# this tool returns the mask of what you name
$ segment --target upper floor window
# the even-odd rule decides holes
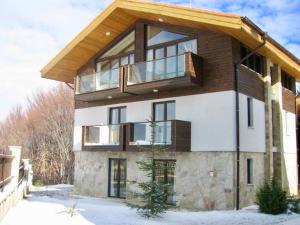
[[[175,101],[165,101],[167,102],[162,102],[154,103],[153,106],[153,117],[154,121],[164,121],[171,120],[175,119]]]
[[[116,44],[102,55],[100,58],[100,59],[109,57],[118,55],[125,54],[131,52],[133,52],[135,49],[135,32],[134,30],[131,32]]]
[[[187,35],[171,32],[165,30],[159,27],[149,26],[148,24],[147,29],[147,46],[150,46],[164,43],[176,40],[182,39],[188,37]]]
[[[281,73],[281,79],[282,85],[283,87],[292,91],[294,91],[295,83],[293,77],[292,77],[285,72],[283,70]]]
[[[126,121],[126,107],[124,106],[122,107],[118,107],[110,108],[109,111],[109,124],[116,124],[125,123]]]
[[[248,127],[253,127],[254,123],[253,125],[253,99],[249,97],[247,97],[247,119]]]
[[[244,65],[256,72],[260,74],[262,74],[262,67],[263,63],[262,60],[263,60],[262,56],[261,56],[257,54],[253,54],[242,63]],[[241,59],[248,55],[251,51],[250,49],[244,46],[241,46]]]

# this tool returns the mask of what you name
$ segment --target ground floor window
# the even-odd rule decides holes
[[[167,202],[171,203],[175,203],[176,199],[175,190],[176,192],[175,185],[175,167],[176,161],[174,160],[155,160],[155,164],[154,179],[159,182],[165,184],[169,184],[169,191],[171,194],[167,200]]]
[[[126,159],[109,159],[109,179],[108,196],[111,197],[125,198],[126,196]]]
[[[253,184],[253,159],[248,158],[247,161],[247,184]]]

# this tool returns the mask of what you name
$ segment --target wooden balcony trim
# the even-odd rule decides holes
[[[176,120],[172,120],[171,123],[171,144],[163,145],[157,145],[166,150],[166,152],[190,152],[191,150],[191,123],[187,121]],[[129,144],[132,139],[133,133],[133,124],[135,123],[128,123],[127,125],[126,132],[127,136],[126,141],[126,151],[137,152],[144,150],[146,151],[150,149],[152,147],[149,145],[131,145]],[[185,132],[186,136],[182,136]],[[180,131],[179,127],[180,125],[181,129]]]

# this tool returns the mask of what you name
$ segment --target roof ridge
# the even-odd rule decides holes
[[[150,0],[115,0],[113,1],[120,2],[139,2],[144,3],[142,2],[149,4],[166,6],[176,8],[188,10],[196,12],[200,12],[207,13],[214,15],[218,15],[222,16],[231,17],[242,18],[242,16],[238,14],[233,13],[225,12],[214,10],[206,9],[198,7],[193,8],[186,6],[182,5],[178,5],[170,3],[164,2],[154,2]]]

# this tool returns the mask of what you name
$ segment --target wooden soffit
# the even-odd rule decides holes
[[[98,52],[129,27],[138,20],[143,19],[157,21],[160,17],[165,23],[200,29],[208,29],[214,31],[222,32],[232,36],[250,47],[255,47],[262,42],[262,33],[255,26],[245,22],[241,16],[232,14],[208,11],[208,10],[195,9],[167,4],[148,2],[137,0],[115,0],[54,57],[41,71],[42,77],[65,82],[73,83],[77,70]],[[300,61],[272,39],[267,38],[265,46],[260,51],[260,53],[270,58],[274,62],[278,64],[291,75],[295,76],[297,80],[300,80]],[[111,32],[108,37],[105,32]]]

